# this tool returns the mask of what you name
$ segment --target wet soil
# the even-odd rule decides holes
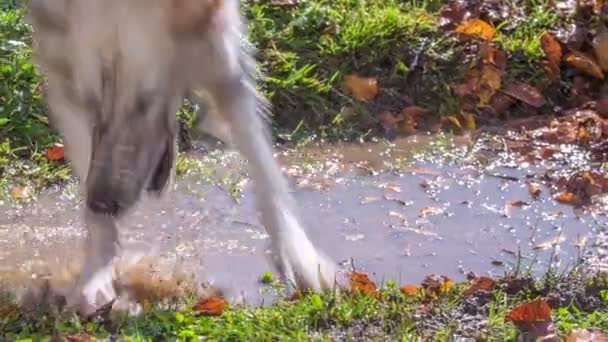
[[[553,161],[523,162],[504,149],[504,137],[489,135],[451,139],[429,135],[363,144],[323,145],[277,150],[277,155],[290,181],[305,224],[313,241],[345,267],[355,267],[373,276],[379,282],[390,279],[400,283],[419,283],[429,274],[442,274],[456,280],[464,280],[468,271],[499,276],[517,269],[541,275],[551,267],[565,268],[584,261],[595,268],[608,268],[608,220],[605,202],[600,198],[584,209],[558,203],[553,199],[546,173],[569,172],[594,166],[585,152],[573,147],[564,148]],[[273,302],[273,295],[264,291],[259,279],[263,272],[271,270],[268,260],[268,236],[257,221],[254,196],[255,184],[246,177],[246,163],[234,152],[206,145],[197,147],[187,157],[201,162],[200,166],[178,180],[174,191],[160,201],[145,201],[121,226],[125,240],[151,252],[157,247],[159,268],[179,268],[195,275],[197,279],[223,289],[231,300],[243,299],[253,305]],[[27,287],[30,280],[46,277],[65,262],[80,260],[84,232],[80,210],[82,206],[75,182],[66,186],[47,190],[31,205],[4,204],[0,206],[0,279],[15,288]],[[531,180],[540,183],[540,195],[535,198],[530,194],[528,184]],[[206,181],[211,178],[225,180],[223,184]]]

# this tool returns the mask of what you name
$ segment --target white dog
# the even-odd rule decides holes
[[[322,291],[334,286],[337,266],[313,246],[297,217],[287,184],[275,160],[262,113],[268,107],[255,90],[254,63],[248,53],[241,48],[245,25],[240,13],[238,0],[31,0],[28,16],[34,30],[34,58],[48,81],[47,100],[51,125],[63,136],[67,156],[81,182],[86,199],[85,220],[88,232],[83,267],[75,294],[81,313],[88,315],[117,296],[113,285],[113,262],[120,252],[116,221],[138,202],[144,192],[161,195],[171,182],[175,163],[177,126],[176,113],[185,95],[203,92],[210,95],[218,112],[205,118],[208,127],[223,127],[239,150],[249,161],[257,191],[257,202],[263,224],[271,237],[279,268],[285,278],[304,290]]]

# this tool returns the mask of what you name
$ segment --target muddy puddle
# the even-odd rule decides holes
[[[606,211],[601,204],[584,211],[556,202],[539,175],[549,169],[556,171],[588,166],[584,154],[574,150],[559,163],[522,163],[493,148],[500,139],[487,138],[473,142],[465,137],[455,140],[434,136],[419,136],[396,141],[338,146],[316,146],[276,152],[292,185],[303,219],[314,242],[347,268],[353,263],[357,269],[372,275],[379,282],[390,279],[400,283],[419,283],[428,274],[442,274],[461,281],[470,270],[479,274],[501,275],[516,268],[541,274],[551,265],[562,268],[576,264],[583,255],[596,267],[606,267]],[[229,298],[240,298],[253,305],[271,302],[274,296],[264,291],[259,279],[263,272],[271,270],[267,257],[268,237],[257,221],[254,206],[255,184],[248,180],[243,168],[245,164],[235,152],[189,152],[187,159],[201,162],[177,181],[176,190],[161,202],[147,202],[122,224],[125,241],[139,241],[139,247],[152,252],[157,247],[159,262],[194,273],[198,279],[224,289]],[[19,273],[24,286],[29,279],[47,276],[48,265],[56,265],[66,260],[79,260],[83,233],[76,183],[63,188],[46,191],[32,204],[20,206],[6,204],[0,207],[0,273],[5,280]],[[528,184],[536,176],[541,194],[535,200],[530,193]],[[19,285],[17,281],[9,281],[14,287]]]

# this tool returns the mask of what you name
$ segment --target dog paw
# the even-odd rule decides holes
[[[113,269],[110,265],[99,270],[84,282],[81,281],[79,288],[75,293],[76,297],[72,297],[72,304],[78,303],[79,313],[85,317],[94,314],[96,311],[114,301],[117,297],[113,282]]]

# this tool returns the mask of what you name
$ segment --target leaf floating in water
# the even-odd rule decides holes
[[[400,193],[401,191],[401,189],[399,185],[394,183],[382,183],[384,184],[380,184],[379,187],[386,190],[390,190],[391,191]]]
[[[445,210],[444,208],[434,207],[428,207],[421,209],[418,215],[420,217],[426,217],[430,215],[436,215],[441,214],[445,212]]]
[[[578,200],[577,196],[573,193],[569,192],[559,192],[555,197],[556,201],[563,204],[575,204]]]
[[[377,197],[377,196],[375,197],[366,197],[363,199],[362,199],[360,203],[363,204],[367,204],[375,202],[382,200],[382,197]]]
[[[561,236],[558,237],[547,241],[545,241],[534,246],[534,249],[546,249],[551,248],[560,244],[564,242],[565,241],[565,237]]]

